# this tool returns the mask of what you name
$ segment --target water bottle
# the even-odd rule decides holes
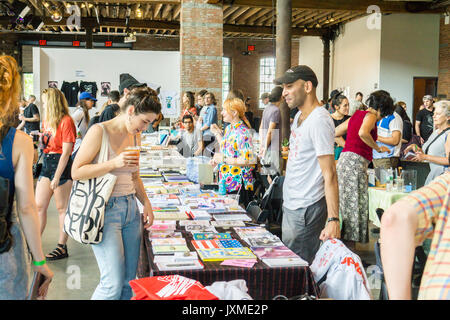
[[[221,195],[226,195],[226,184],[225,180],[222,175],[222,179],[220,179],[219,184],[218,194]]]

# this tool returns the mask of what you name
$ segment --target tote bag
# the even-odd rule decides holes
[[[75,240],[83,244],[97,244],[102,241],[104,222],[104,215],[105,207],[113,190],[117,177],[112,174],[108,173],[102,176],[90,179],[82,180],[74,180],[71,191],[70,198],[64,221],[64,231]],[[108,153],[108,146],[109,140],[106,132],[102,125],[103,131],[102,143],[98,159],[98,164],[107,161]]]

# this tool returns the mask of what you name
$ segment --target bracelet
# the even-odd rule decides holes
[[[41,261],[35,261],[31,262],[33,263],[33,265],[37,266],[41,266],[45,264],[46,264],[46,260],[45,259]]]
[[[330,222],[334,221],[339,222],[340,220],[341,219],[334,217],[330,217],[332,218],[328,218],[327,222]]]

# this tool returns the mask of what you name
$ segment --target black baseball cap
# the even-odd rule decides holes
[[[313,70],[309,67],[305,65],[297,65],[299,66],[292,67],[287,70],[284,75],[274,80],[274,84],[278,85],[291,83],[296,81],[299,79],[301,79],[305,81],[311,81],[314,87],[317,87],[318,83],[318,81],[316,75]]]
[[[125,74],[120,74],[120,80],[119,89],[120,95],[122,95],[125,88],[129,89],[130,90],[137,87],[142,87],[146,86],[146,83],[140,83],[133,77],[129,74],[127,73],[123,73]]]

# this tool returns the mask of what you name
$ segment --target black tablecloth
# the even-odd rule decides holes
[[[159,271],[153,261],[153,253],[151,247],[151,243],[148,237],[148,231],[144,230],[138,269],[138,278],[176,274],[199,281],[202,285],[207,286],[217,281],[229,281],[239,279],[244,279],[247,285],[249,295],[256,300],[269,300],[278,295],[283,295],[289,298],[298,295],[307,293],[314,296],[319,297],[319,289],[313,278],[312,272],[309,267],[282,267],[270,268],[259,260],[252,268],[248,268],[228,266],[220,266],[221,261],[215,262],[202,262],[206,268],[198,270]],[[196,251],[191,243],[192,237],[190,233],[182,230],[183,234],[191,251]],[[234,239],[240,239],[231,229],[219,231],[222,232],[231,232]]]

